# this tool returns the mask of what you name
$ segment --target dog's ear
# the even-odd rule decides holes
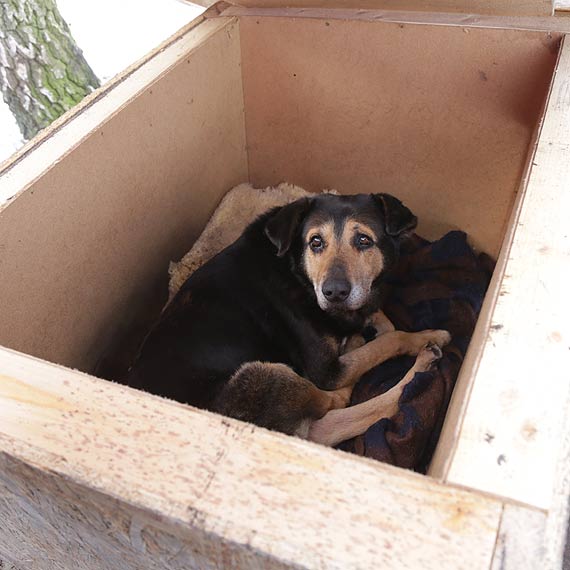
[[[417,225],[417,218],[400,200],[389,194],[383,193],[378,194],[373,194],[372,197],[383,212],[385,223],[385,230],[387,234],[393,237],[397,237],[403,233],[413,230]]]
[[[265,228],[265,234],[269,239],[277,248],[277,254],[280,258],[289,250],[296,231],[308,210],[311,202],[309,198],[302,198],[280,208],[267,222]]]

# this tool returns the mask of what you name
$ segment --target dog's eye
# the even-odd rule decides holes
[[[356,239],[356,243],[359,248],[364,249],[365,249],[373,245],[373,239],[368,236],[364,234],[358,234]]]
[[[322,250],[324,246],[324,242],[321,236],[319,235],[314,235],[309,239],[309,244],[310,248],[314,251],[318,251]]]

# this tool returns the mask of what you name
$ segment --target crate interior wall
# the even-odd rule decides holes
[[[561,372],[568,364],[567,300],[558,276],[570,251],[564,216],[570,194],[564,190],[570,177],[569,110],[570,48],[564,22],[492,17],[465,25],[464,16],[380,12],[242,8],[218,5],[82,106],[4,169],[0,185],[15,197],[0,209],[0,345],[0,519],[0,556],[24,569],[81,568],[295,568],[532,568],[561,559],[567,495],[566,476],[568,388]],[[387,191],[401,196],[421,218],[420,233],[433,238],[456,226],[468,232],[475,246],[499,257],[497,267],[454,397],[430,474],[425,477],[272,433],[119,386],[89,375],[111,338],[119,338],[133,318],[164,287],[168,261],[179,258],[195,240],[226,190],[247,179],[259,187],[287,180],[315,191],[332,186],[345,193]]]

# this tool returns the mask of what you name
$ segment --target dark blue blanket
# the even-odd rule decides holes
[[[415,331],[426,329],[447,329],[452,335],[451,344],[443,350],[444,355],[435,370],[417,374],[404,391],[400,400],[398,414],[390,419],[383,419],[368,429],[366,433],[340,445],[341,449],[389,463],[423,472],[426,470],[436,445],[452,391],[476,323],[494,266],[493,261],[485,254],[476,255],[468,244],[464,232],[454,231],[432,243],[413,235],[402,248],[400,261],[389,281],[390,290],[383,310],[398,330]],[[360,403],[386,391],[399,381],[413,364],[414,358],[402,357],[382,364],[363,376],[353,392],[352,404]]]

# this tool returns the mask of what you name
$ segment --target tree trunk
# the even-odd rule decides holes
[[[89,93],[99,86],[99,81],[83,56],[72,37],[68,26],[61,16],[54,0],[0,0],[0,87],[4,100],[12,111],[25,140],[29,139],[80,101]]]

